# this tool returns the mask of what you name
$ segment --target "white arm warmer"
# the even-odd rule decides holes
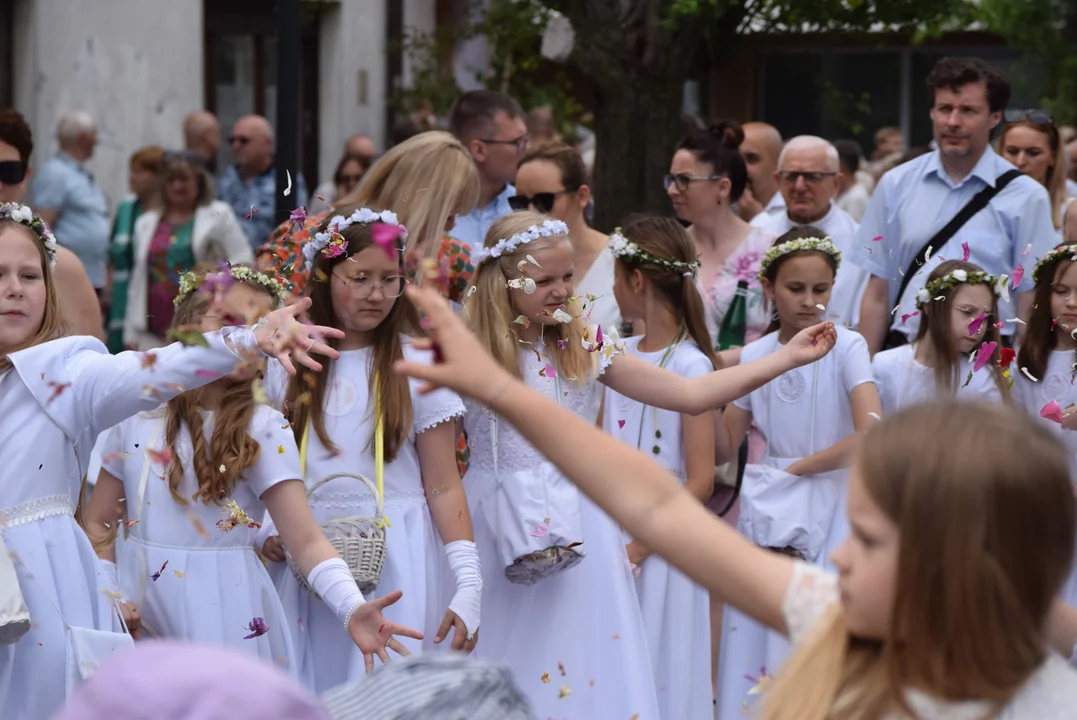
[[[221,334],[226,346],[238,357],[242,360],[247,361],[268,357],[259,347],[255,331],[258,325],[246,327],[227,327],[223,329]]]
[[[461,540],[445,544],[445,555],[456,579],[457,591],[448,607],[464,622],[469,638],[479,629],[480,619],[482,582],[480,560],[476,545],[473,541]]]
[[[343,623],[347,631],[351,616],[365,601],[346,563],[341,558],[337,557],[320,562],[308,575],[308,583]]]

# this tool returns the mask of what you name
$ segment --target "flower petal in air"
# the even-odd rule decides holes
[[[1012,276],[1012,287],[1016,290],[1020,285],[1023,278],[1024,272],[1023,264],[1019,264],[1014,270]]]
[[[978,350],[974,364],[973,372],[977,372],[983,368],[991,359],[994,355],[997,345],[993,340],[982,344]]]
[[[1043,406],[1040,411],[1040,415],[1044,418],[1060,424],[1063,422],[1063,413],[1061,407],[1057,401],[1052,400]]]
[[[1003,347],[1001,351],[1000,362],[1000,367],[1004,369],[1008,367],[1016,357],[1016,352],[1011,348],[1007,348]]]
[[[397,257],[397,248],[396,241],[400,238],[404,231],[400,225],[379,222],[372,225],[371,230],[371,235],[373,242],[383,249],[389,258],[395,260]]]
[[[982,313],[969,323],[968,328],[968,332],[969,336],[973,336],[978,333],[986,317],[986,313]]]
[[[961,245],[963,255],[961,262],[968,262],[970,257],[970,250],[969,246],[967,242],[962,242]]]

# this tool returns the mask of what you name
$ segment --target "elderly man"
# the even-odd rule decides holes
[[[775,178],[786,206],[783,212],[758,214],[752,221],[752,225],[778,235],[800,226],[812,226],[831,238],[844,254],[848,253],[858,229],[856,221],[834,203],[842,181],[838,150],[829,142],[817,136],[798,136],[787,142],[779,157]],[[854,329],[858,326],[860,302],[868,280],[868,274],[854,265],[842,263],[828,306],[827,317]]]
[[[274,137],[272,128],[266,118],[256,115],[247,115],[236,121],[229,141],[236,163],[227,169],[218,182],[218,193],[221,199],[231,205],[238,218],[243,218],[242,227],[253,250],[257,251],[280,221],[287,217],[287,210],[278,218],[274,216],[276,184],[274,168]],[[307,195],[303,179],[296,168],[290,168],[293,181],[292,193],[283,203],[286,207],[306,206]]]
[[[206,111],[197,111],[189,114],[185,119],[183,125],[184,142],[186,150],[202,158],[206,167],[211,174],[215,175],[217,162],[221,141],[219,123],[215,115]]]
[[[999,70],[978,58],[946,58],[937,63],[926,81],[933,98],[930,112],[937,149],[888,171],[879,181],[847,259],[872,274],[862,303],[860,328],[872,351],[903,345],[916,335],[919,325],[916,297],[940,258],[958,259],[967,247],[971,261],[993,275],[1024,276],[1013,288],[1017,303],[1004,297],[999,300],[999,320],[1026,317],[1033,301],[1032,266],[1058,242],[1051,218],[1051,201],[1042,185],[1018,171],[991,148],[990,138],[1010,99],[1010,84]],[[1001,330],[1003,343],[1011,346],[1020,323],[1006,322]]]
[[[103,307],[107,306],[106,287],[110,229],[106,199],[85,164],[93,154],[97,139],[97,129],[94,119],[87,112],[75,111],[62,115],[57,130],[59,153],[43,163],[31,185],[31,198],[34,209],[52,228],[58,243],[72,250],[82,263]]]
[[[60,247],[57,251],[56,265],[54,277],[63,317],[72,335],[88,335],[103,339],[102,317],[99,311],[97,297],[82,264],[76,255],[66,248]],[[0,109],[0,203],[21,203],[30,174],[29,162],[33,147],[31,128],[19,113],[10,109]]]
[[[479,172],[481,191],[478,207],[469,214],[457,216],[451,236],[474,247],[482,246],[485,234],[498,218],[512,212],[508,199],[516,194],[512,184],[515,180],[517,163],[529,146],[530,140],[522,109],[516,100],[499,92],[484,90],[466,92],[455,102],[450,115],[449,129],[468,149]]]
[[[749,222],[761,213],[780,214],[784,209],[784,201],[775,178],[779,156],[782,150],[782,137],[776,128],[766,123],[758,122],[748,122],[743,125],[744,140],[739,148],[747,168],[749,182],[748,187],[738,202],[738,209],[742,218]]]
[[[357,134],[348,138],[345,145],[344,152],[344,157],[353,157],[362,159],[364,167],[368,167],[377,155],[377,151],[373,141],[370,137],[362,134]],[[319,214],[330,208],[336,200],[337,185],[334,179],[330,178],[316,187],[308,209],[308,214],[312,215]]]

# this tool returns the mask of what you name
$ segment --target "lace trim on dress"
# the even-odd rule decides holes
[[[13,506],[0,511],[0,528],[14,527],[39,521],[49,517],[66,515],[74,517],[74,505],[70,497],[65,494],[59,494],[42,497]]]
[[[782,602],[782,610],[791,643],[795,645],[804,639],[816,621],[834,604],[840,601],[837,584],[837,578],[820,567],[798,560],[793,566],[793,572]]]
[[[416,418],[413,424],[414,431],[416,435],[420,434],[436,426],[465,415],[465,409],[461,403],[456,402],[427,412]]]
[[[608,357],[603,351],[599,351],[599,358],[600,362],[597,376],[603,375],[606,369],[613,363],[614,359],[624,353],[625,349],[623,344],[619,344]]]
[[[375,499],[368,493],[338,491],[336,492],[319,490],[309,500],[311,507],[352,510],[358,507],[372,506]],[[422,504],[426,504],[426,495],[423,489],[409,490],[397,490],[386,488],[384,496],[385,505],[401,506]]]

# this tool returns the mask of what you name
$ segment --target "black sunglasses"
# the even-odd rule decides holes
[[[1004,118],[1007,123],[1015,123],[1024,121],[1026,119],[1035,124],[1046,124],[1052,122],[1053,118],[1051,112],[1041,109],[1031,109],[1027,110],[1019,109],[1009,109],[1004,112]]]
[[[0,183],[7,185],[16,185],[20,183],[25,179],[27,166],[22,161],[4,161],[0,163]]]
[[[508,199],[510,207],[515,211],[527,210],[531,205],[540,213],[549,213],[553,207],[557,196],[564,194],[570,194],[576,191],[568,190],[561,190],[563,191],[538,193],[531,197],[520,195],[516,195]]]

